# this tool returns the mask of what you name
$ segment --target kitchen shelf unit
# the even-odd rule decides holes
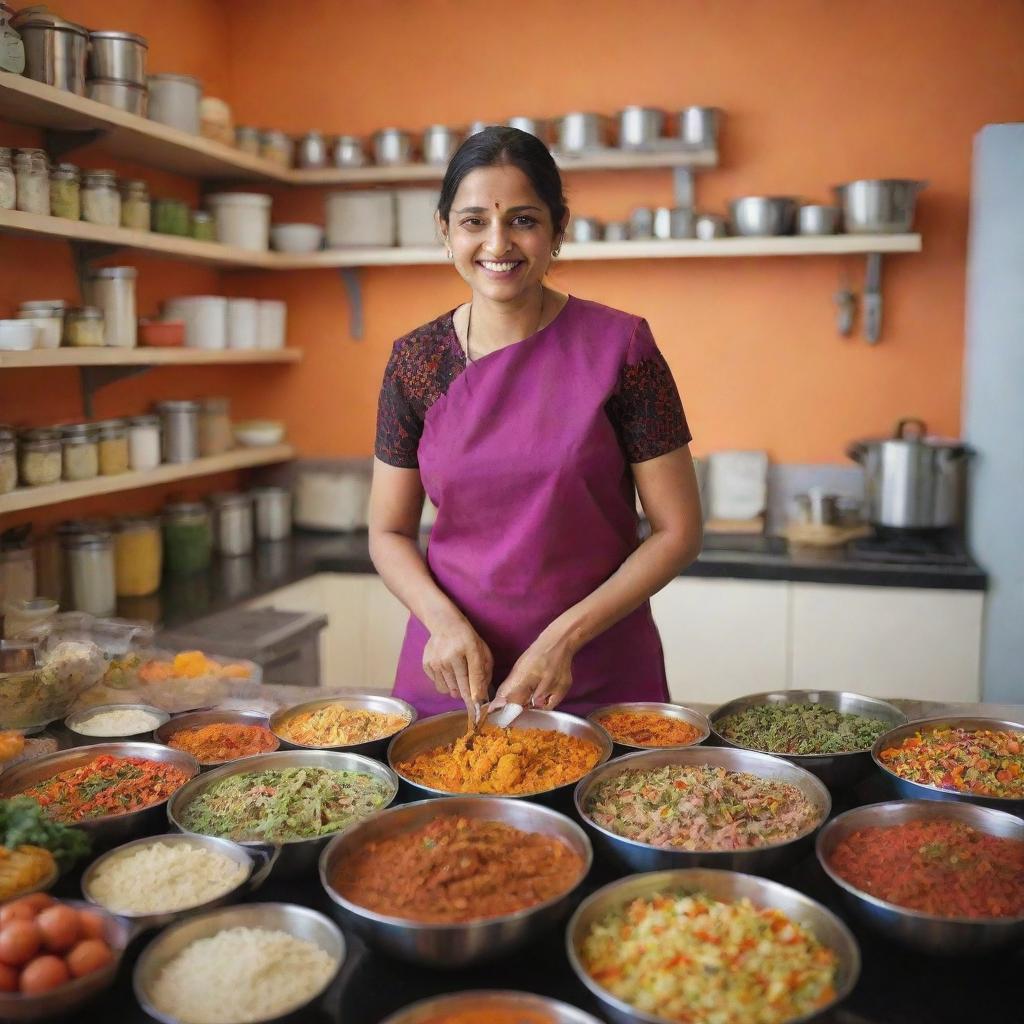
[[[184,347],[122,349],[105,347],[99,348],[64,348],[22,351],[0,351],[0,369],[72,367],[83,368],[106,367],[142,367],[147,368],[168,366],[289,364],[300,362],[303,350],[295,348],[272,350],[238,349],[234,350],[208,350]]]
[[[223,472],[272,464],[290,460],[296,454],[288,443],[273,446],[235,449],[224,454],[198,459],[188,463],[162,465],[153,470],[98,477],[89,480],[58,483],[36,487],[21,487],[0,496],[0,515],[23,511],[89,497],[116,493],[206,476]]]

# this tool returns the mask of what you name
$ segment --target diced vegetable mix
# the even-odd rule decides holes
[[[861,715],[841,712],[821,704],[806,702],[755,705],[725,717],[717,725],[717,731],[725,738],[742,747],[766,752],[799,755],[847,753],[869,749],[877,738],[891,727],[887,722]]]

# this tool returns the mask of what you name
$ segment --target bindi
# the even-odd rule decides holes
[[[500,204],[499,202],[495,202],[495,208],[496,210],[500,210]]]

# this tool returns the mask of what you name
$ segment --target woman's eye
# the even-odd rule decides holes
[[[537,222],[535,219],[527,215],[520,215],[514,219],[513,223],[517,226],[526,227],[533,227]]]
[[[479,218],[467,218],[461,222],[461,226],[472,227],[479,226],[484,222]]]

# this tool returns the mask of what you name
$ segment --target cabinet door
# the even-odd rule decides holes
[[[368,580],[374,578],[364,574],[330,573],[322,576],[328,617],[327,651],[320,685],[333,689],[365,689],[367,683],[366,652],[367,597]]]
[[[826,688],[851,690],[875,696],[930,700],[975,701],[980,700],[980,663],[983,593],[966,591],[810,584],[792,584],[792,687],[800,689]]]
[[[672,699],[680,702],[695,701],[716,704],[750,693],[783,688],[787,685],[787,592],[785,583],[699,578],[681,578],[673,581],[652,599],[652,609],[664,646],[669,687]]]
[[[366,685],[373,689],[381,689],[390,692],[394,682],[397,665],[410,613],[387,589],[378,576],[367,576],[366,605],[367,619],[365,632],[366,654]]]
[[[327,608],[324,584],[326,575],[316,575],[270,592],[247,602],[246,608],[273,608],[283,611],[328,614],[328,625],[319,633],[320,685],[324,685],[330,653],[330,631],[332,619]]]

